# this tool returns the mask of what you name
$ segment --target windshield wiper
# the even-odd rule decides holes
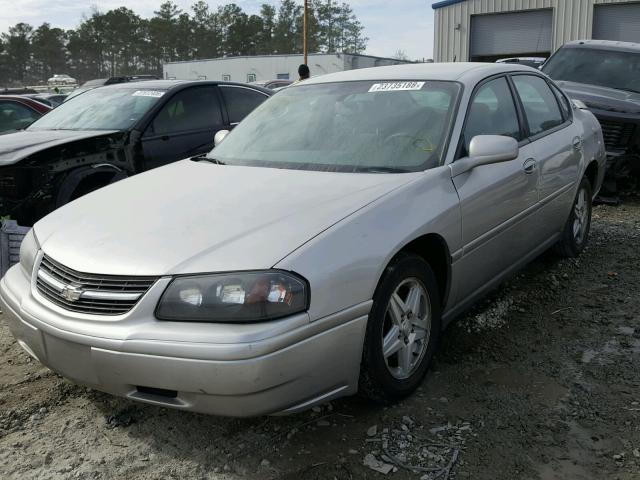
[[[410,170],[403,169],[394,167],[386,167],[381,166],[377,167],[358,167],[354,170],[357,172],[366,173],[410,173]]]
[[[197,158],[202,160],[205,161],[219,165],[226,165],[226,163],[222,161],[211,157],[207,157],[206,154],[202,154],[199,156],[194,157],[192,158]]]

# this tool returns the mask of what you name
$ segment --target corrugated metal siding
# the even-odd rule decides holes
[[[552,44],[555,49],[570,40],[585,39],[592,39],[593,11],[594,4],[628,3],[629,0],[470,0],[435,10],[434,24],[435,28],[434,61],[469,61],[469,43],[471,28],[471,16],[476,14],[497,13],[522,10],[530,10],[546,8],[554,8],[553,38]],[[460,25],[459,31],[454,28],[456,24]]]
[[[475,15],[471,17],[471,32],[470,55],[474,58],[480,56],[492,56],[496,55],[507,56],[527,52],[531,54],[551,51],[552,47],[551,43],[553,23],[553,9],[539,9],[523,11],[492,14]]]
[[[611,5],[597,5],[594,10],[593,35],[593,39],[604,39],[640,43],[640,3],[627,3],[629,4]]]

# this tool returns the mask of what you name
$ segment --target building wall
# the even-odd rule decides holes
[[[469,44],[471,20],[471,16],[475,14],[498,13],[547,8],[554,9],[553,42],[553,48],[557,49],[567,41],[592,38],[593,11],[596,4],[628,3],[630,0],[468,0],[435,10],[434,23],[435,27],[434,60],[438,62],[469,61]],[[460,25],[459,31],[454,28],[456,23]]]
[[[256,81],[277,79],[278,74],[289,74],[289,79],[294,80],[298,79],[297,68],[303,61],[303,55],[274,55],[272,56],[237,57],[229,58],[168,63],[163,65],[163,75],[165,79],[171,78],[187,80],[205,79],[210,80],[223,80],[223,75],[229,75],[231,81],[242,82],[248,82],[247,74],[254,74]],[[313,76],[353,69],[404,63],[390,59],[356,55],[340,54],[327,54],[325,55],[308,55],[308,63]]]

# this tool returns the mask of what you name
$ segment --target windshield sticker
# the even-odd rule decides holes
[[[150,90],[138,90],[133,93],[132,96],[139,96],[150,97],[159,98],[163,96],[165,92],[164,91]]]
[[[370,94],[372,92],[403,91],[414,91],[422,89],[426,82],[389,82],[385,83],[378,83],[373,85],[369,90]]]

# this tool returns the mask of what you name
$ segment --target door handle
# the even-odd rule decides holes
[[[523,164],[523,169],[526,174],[533,174],[536,170],[537,163],[535,159],[531,158],[528,158]]]
[[[582,139],[579,137],[575,137],[572,142],[572,145],[575,150],[580,150],[582,146]]]

